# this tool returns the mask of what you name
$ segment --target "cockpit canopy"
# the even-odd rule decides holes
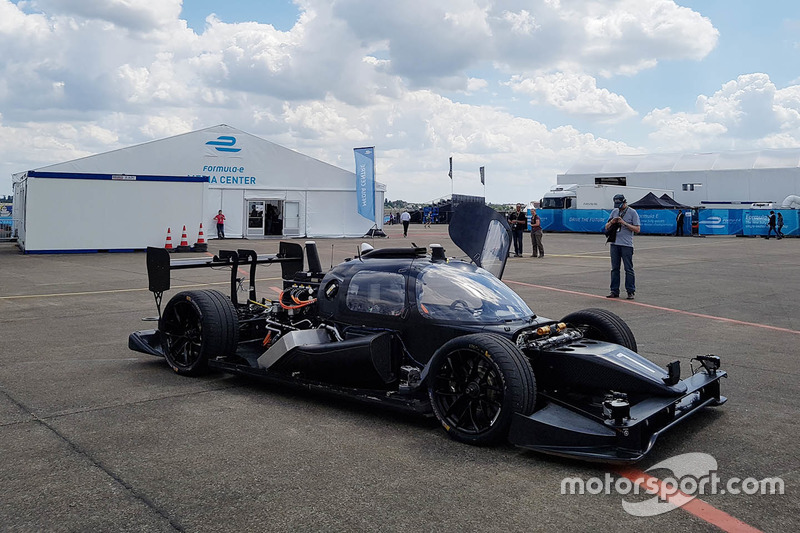
[[[528,319],[534,314],[524,301],[513,291],[485,269],[466,264],[448,264],[434,263],[420,270],[416,280],[416,304],[420,315],[433,320],[490,323],[499,323],[508,320]]]

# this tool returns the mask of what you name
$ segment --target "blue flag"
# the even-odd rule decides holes
[[[374,166],[374,147],[354,148],[356,168],[356,188],[358,211],[360,215],[372,221],[375,220],[375,201],[374,181],[375,177]]]

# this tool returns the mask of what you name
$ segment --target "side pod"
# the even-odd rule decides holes
[[[387,332],[353,338],[342,341],[330,341],[325,330],[306,330],[291,332],[283,336],[258,359],[258,366],[270,372],[289,374],[298,373],[301,378],[326,382],[343,386],[363,388],[382,388],[397,379],[392,370],[391,347],[391,334]]]

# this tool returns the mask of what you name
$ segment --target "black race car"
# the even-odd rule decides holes
[[[192,376],[214,369],[260,377],[267,381],[289,383],[436,416],[452,439],[478,445],[508,441],[522,447],[548,453],[612,462],[634,462],[650,451],[659,434],[704,407],[720,405],[727,399],[720,395],[720,357],[698,354],[691,376],[681,380],[678,360],[663,369],[638,354],[634,334],[620,317],[604,309],[584,309],[555,320],[538,316],[501,279],[511,240],[509,226],[503,217],[481,204],[464,204],[454,213],[449,236],[471,261],[448,259],[442,246],[373,249],[365,244],[356,256],[323,273],[315,245],[281,242],[278,255],[260,255],[248,250],[222,251],[212,258],[172,260],[165,249],[149,248],[147,254],[149,284],[159,310],[158,329],[134,332],[129,338],[130,349],[164,357],[175,373]],[[172,297],[161,312],[161,296],[170,286],[170,270],[203,267],[230,268],[230,297],[214,290],[185,290]],[[274,298],[257,298],[255,286],[257,264],[280,263],[284,289]],[[239,290],[241,268],[250,268],[246,300]]]

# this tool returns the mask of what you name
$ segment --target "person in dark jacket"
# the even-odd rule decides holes
[[[685,215],[683,210],[679,210],[676,219],[676,231],[675,236],[684,236],[684,223]]]
[[[776,237],[780,239],[782,238],[776,229],[776,216],[774,211],[770,211],[768,222],[768,228],[769,226],[768,232],[766,238],[769,239],[772,232],[775,232]]]
[[[508,222],[512,229],[512,233],[514,246],[514,257],[522,257],[523,251],[523,234],[524,230],[527,226],[527,215],[522,209],[522,204],[516,204],[516,210],[508,216]]]

